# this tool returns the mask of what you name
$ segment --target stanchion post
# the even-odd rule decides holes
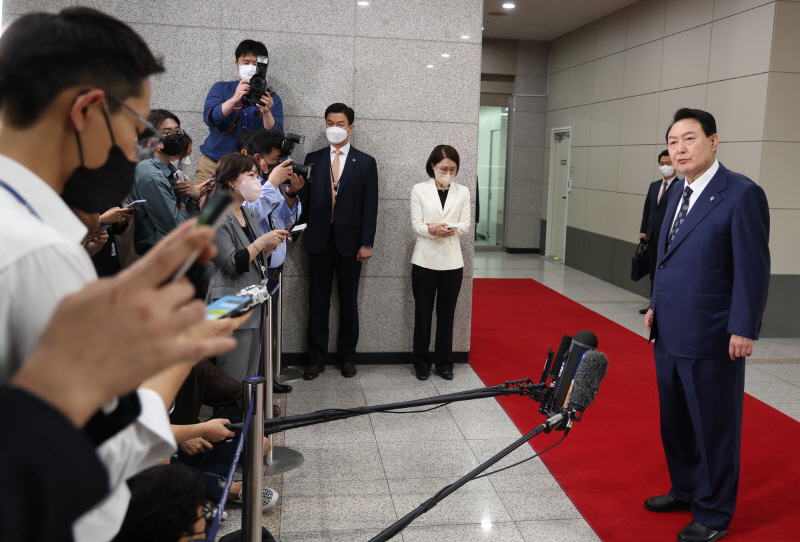
[[[242,542],[260,542],[262,538],[262,495],[263,473],[263,433],[265,388],[266,380],[260,376],[254,376],[245,381],[244,405],[246,409],[254,409],[246,438],[243,478]]]
[[[278,273],[278,282],[279,286],[277,294],[276,312],[273,316],[274,328],[275,328],[273,340],[273,375],[278,382],[281,373],[282,323],[282,271]]]
[[[262,360],[262,365],[265,369],[266,391],[266,398],[264,412],[266,419],[273,419],[273,388],[274,376],[272,362],[273,320],[272,301],[271,298],[266,301],[266,321],[264,327],[264,344],[269,346],[261,349],[266,354],[266,359]],[[267,465],[271,465],[273,458],[273,453],[271,448],[270,452],[265,456],[264,460]],[[273,438],[271,434],[269,437],[271,445],[273,442]],[[262,423],[262,432],[263,430],[263,421]]]

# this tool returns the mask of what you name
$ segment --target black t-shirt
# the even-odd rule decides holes
[[[449,193],[449,189],[444,190],[438,189],[437,188],[439,196],[441,202],[442,208],[444,208],[448,193]]]

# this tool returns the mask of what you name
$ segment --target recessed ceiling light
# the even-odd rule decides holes
[[[463,35],[462,34],[461,39],[468,39],[471,37],[467,35]]]
[[[506,9],[511,9],[515,8],[515,4],[511,2],[507,2],[503,4],[502,7]]]
[[[449,58],[450,56],[450,54],[446,53],[444,53],[440,55],[444,58]]]
[[[359,1],[358,0],[358,5],[361,6],[367,6],[369,5],[369,1],[363,0]]]
[[[434,68],[434,65],[430,64],[426,66],[428,67],[426,68]]]

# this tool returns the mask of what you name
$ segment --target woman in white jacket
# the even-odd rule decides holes
[[[411,204],[411,222],[417,237],[412,259],[412,288],[415,301],[415,320],[413,354],[413,362],[417,378],[421,380],[427,380],[432,364],[441,378],[452,381],[453,375],[452,350],[454,315],[463,276],[463,260],[461,252],[460,236],[467,234],[471,223],[470,191],[463,185],[453,182],[460,163],[458,152],[452,146],[440,145],[433,150],[426,164],[426,171],[431,178],[427,182],[419,183],[412,189]],[[437,326],[435,344],[435,357],[432,363],[429,351],[434,298],[436,302]]]

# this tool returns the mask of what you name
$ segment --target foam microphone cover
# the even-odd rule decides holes
[[[564,368],[559,377],[554,391],[551,411],[554,413],[558,412],[564,406],[572,384],[574,376],[584,354],[597,348],[598,342],[596,335],[590,331],[582,330],[575,334],[571,343],[568,357],[564,365]]]
[[[604,353],[597,351],[589,351],[584,356],[576,372],[570,397],[570,404],[574,407],[580,410],[585,410],[592,403],[602,381],[606,374],[609,361]]]

